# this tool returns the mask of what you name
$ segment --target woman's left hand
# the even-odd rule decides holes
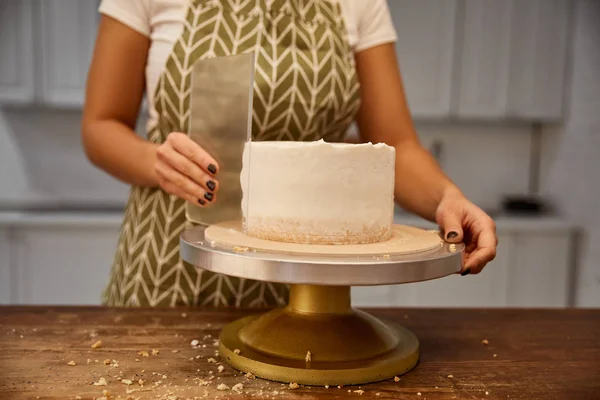
[[[484,266],[495,258],[498,241],[494,222],[484,211],[468,200],[461,193],[450,193],[443,197],[436,210],[436,221],[442,230],[447,243],[458,243],[462,242],[466,245],[464,263],[461,275],[474,274],[480,273]]]

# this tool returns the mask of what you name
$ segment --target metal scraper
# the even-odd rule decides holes
[[[242,193],[240,178],[244,145],[251,140],[252,120],[252,107],[254,76],[255,56],[253,52],[236,55],[200,60],[195,63],[192,71],[189,128],[190,137],[216,159],[220,167],[217,177],[220,186],[214,203],[205,208],[190,203],[186,203],[186,215],[188,220],[194,223],[208,225],[216,224],[221,222],[242,219],[242,211],[241,207]]]

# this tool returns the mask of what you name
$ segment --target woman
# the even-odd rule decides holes
[[[233,305],[251,307],[284,304],[287,294],[286,286],[227,277],[196,269],[179,259],[178,236],[186,226],[185,201],[206,206],[217,200],[219,165],[209,154],[187,137],[190,68],[196,60],[255,50],[258,54],[252,136],[260,141],[281,139],[342,141],[349,125],[356,119],[362,140],[388,143],[396,148],[396,200],[404,208],[439,224],[449,242],[467,242],[466,260],[462,274],[479,273],[486,263],[494,258],[497,241],[493,221],[479,208],[467,200],[420,145],[410,117],[394,50],[395,32],[385,0],[128,0],[103,0],[100,7],[102,17],[89,76],[82,129],[84,147],[91,162],[115,177],[132,185],[110,281],[105,292],[105,304],[117,306]],[[135,135],[134,128],[144,92],[148,98],[149,114],[146,141]]]

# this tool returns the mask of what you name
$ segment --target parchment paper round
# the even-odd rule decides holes
[[[442,245],[442,240],[436,233],[418,228],[404,225],[393,225],[392,237],[384,242],[354,245],[320,245],[288,243],[265,240],[246,235],[243,231],[240,221],[233,221],[209,226],[205,231],[205,237],[209,241],[236,248],[242,252],[254,249],[267,252],[305,254],[342,255],[392,255],[407,254],[432,250]]]

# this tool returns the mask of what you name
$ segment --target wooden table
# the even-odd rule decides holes
[[[416,369],[401,378],[399,382],[389,381],[357,387],[303,387],[293,390],[282,384],[247,378],[226,365],[222,365],[215,353],[214,341],[223,325],[250,312],[241,310],[181,309],[118,309],[79,307],[0,307],[0,399],[90,399],[103,397],[103,390],[108,390],[112,399],[184,399],[188,398],[229,399],[255,398],[260,399],[360,399],[566,399],[573,400],[600,399],[600,310],[510,310],[400,309],[370,310],[378,317],[399,321],[416,333],[421,342],[422,359]],[[218,391],[217,386],[222,383],[231,388],[238,383],[244,385],[239,394],[231,390]],[[92,350],[91,345],[100,339],[102,346]],[[191,346],[192,339],[200,341],[196,349]],[[102,378],[106,381],[106,386],[95,386]]]

